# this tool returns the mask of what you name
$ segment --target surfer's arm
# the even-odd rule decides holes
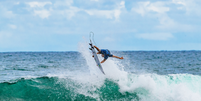
[[[125,59],[123,57],[113,56],[115,55],[111,56],[119,59]]]
[[[100,51],[100,49],[98,47],[94,46],[99,53]]]
[[[105,59],[100,62],[103,63],[107,60]]]

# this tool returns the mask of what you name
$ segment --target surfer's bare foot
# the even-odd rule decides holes
[[[122,57],[120,57],[120,59],[125,59]]]

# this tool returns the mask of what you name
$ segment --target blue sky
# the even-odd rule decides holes
[[[101,48],[107,48],[111,50],[201,50],[201,0],[87,0],[89,1],[81,0],[0,0],[0,52],[19,51],[77,51],[79,46],[78,44],[84,40],[83,37],[88,41],[89,33],[91,31],[95,33],[94,37],[97,45]]]

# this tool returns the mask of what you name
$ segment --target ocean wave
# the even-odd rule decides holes
[[[19,100],[17,99],[26,100],[122,100],[145,101],[190,101],[188,100],[197,101],[201,100],[200,94],[201,96],[201,87],[200,85],[201,81],[201,77],[196,75],[186,74],[174,74],[168,75],[146,74],[137,75],[133,74],[128,74],[126,78],[117,79],[107,78],[103,79],[103,81],[96,77],[92,77],[89,79],[83,80],[83,78],[69,77],[62,78],[56,77],[47,77],[47,76],[35,78],[28,79],[22,78],[14,82],[6,82],[0,83],[0,101],[7,100]]]

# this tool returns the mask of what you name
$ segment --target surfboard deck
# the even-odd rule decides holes
[[[94,57],[93,57],[97,65],[103,74],[105,74],[102,67],[97,55],[91,40],[90,41],[89,45],[91,46],[90,50],[91,50]]]

